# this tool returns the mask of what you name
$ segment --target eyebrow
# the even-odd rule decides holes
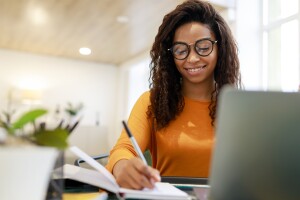
[[[201,38],[194,41],[195,42],[201,40],[209,39],[212,40],[212,37],[203,37],[205,38]],[[188,43],[181,41],[174,41],[173,44],[178,43],[183,43],[188,44]],[[189,44],[190,44],[190,43],[189,42]]]

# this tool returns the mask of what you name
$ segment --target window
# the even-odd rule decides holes
[[[264,69],[263,80],[263,85],[265,89],[270,90],[297,91],[299,86],[299,23],[300,19],[299,10],[299,0],[264,0],[263,3],[263,65]]]
[[[136,63],[130,68],[128,78],[129,85],[128,90],[128,104],[126,113],[128,117],[135,103],[142,93],[148,90],[149,90],[149,84],[148,80],[150,75],[150,70],[149,66],[150,62],[149,58]]]

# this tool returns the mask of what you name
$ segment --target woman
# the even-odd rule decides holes
[[[123,187],[138,189],[146,187],[152,188],[155,182],[161,180],[159,175],[168,176],[208,177],[212,150],[214,142],[214,125],[216,117],[216,108],[218,100],[218,95],[222,87],[227,84],[237,87],[241,85],[236,43],[227,24],[209,3],[195,0],[188,0],[180,5],[174,10],[165,16],[156,36],[151,52],[151,78],[150,91],[143,94],[137,101],[128,120],[128,124],[136,139],[142,151],[149,149],[152,157],[152,167],[144,165],[135,152],[124,130],[115,146],[111,151],[107,167],[113,174],[119,184]]]

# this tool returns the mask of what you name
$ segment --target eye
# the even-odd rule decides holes
[[[173,54],[178,55],[186,55],[188,52],[188,47],[187,49],[186,45],[182,44],[177,44],[173,46]]]
[[[196,47],[197,52],[201,53],[202,52],[206,52],[210,50],[210,47]]]
[[[174,54],[179,55],[183,55],[187,54],[187,50],[185,49],[176,49],[174,52]]]
[[[197,52],[201,55],[202,54],[204,54],[211,51],[212,45],[211,41],[207,40],[200,40],[202,41],[198,41],[195,45],[195,48]]]

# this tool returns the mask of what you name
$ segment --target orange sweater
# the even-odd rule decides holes
[[[157,132],[153,133],[151,132],[152,124],[151,120],[148,120],[146,113],[151,100],[149,99],[150,93],[145,91],[137,101],[135,104],[128,120],[128,125],[137,141],[142,151],[149,149],[152,156],[153,167],[159,170],[162,176],[178,176],[201,177],[208,177],[209,173],[210,164],[212,149],[214,142],[214,130],[211,124],[211,120],[209,116],[209,111],[208,107],[210,102],[202,102],[186,98],[185,99],[185,106],[182,113],[165,128]],[[123,130],[120,137],[112,150],[111,150],[108,163],[106,167],[111,172],[116,162],[121,159],[129,159],[137,155],[129,139],[124,130]]]

